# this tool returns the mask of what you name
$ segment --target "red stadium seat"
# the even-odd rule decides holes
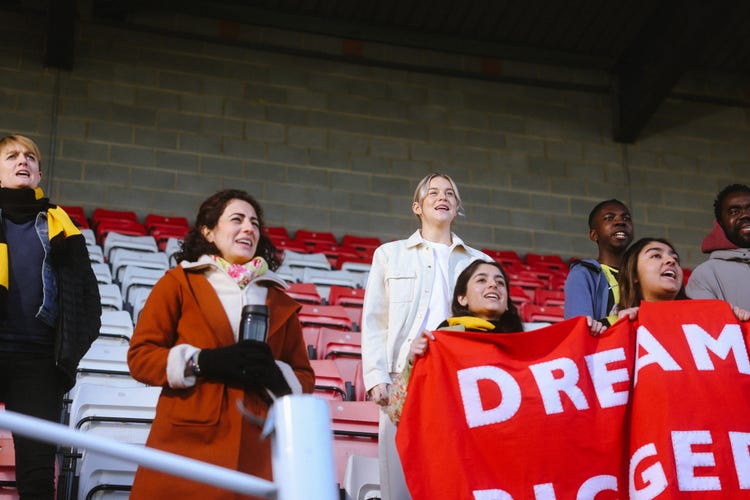
[[[363,306],[365,289],[355,289],[336,285],[330,286],[328,301],[329,305],[356,306],[361,307]]]
[[[547,290],[539,288],[534,290],[535,295],[534,298],[534,304],[547,307],[552,306],[564,306],[564,292],[560,290]]]
[[[482,249],[482,251],[494,260],[502,265],[506,272],[507,273],[512,273],[523,269],[524,265],[523,261],[514,250],[500,250]]]
[[[101,219],[96,225],[95,233],[98,245],[103,245],[107,235],[112,232],[133,236],[145,236],[147,235],[145,227],[142,224],[125,219],[121,220],[111,219]]]
[[[105,219],[109,220],[113,220],[138,222],[136,214],[132,211],[121,211],[98,208],[94,210],[92,217],[92,222],[95,229],[101,221]]]
[[[521,306],[520,311],[523,322],[548,322],[552,323],[564,320],[563,307],[553,306],[545,307],[530,303],[528,303]]]
[[[280,238],[284,239],[291,240],[291,238],[286,228],[281,226],[277,227],[270,227],[268,226],[264,228],[266,233],[272,240],[275,238]]]
[[[532,298],[529,292],[528,292],[523,288],[519,286],[511,285],[509,291],[510,298],[513,303],[517,308],[524,304],[531,302]]]
[[[89,224],[84,212],[83,208],[79,206],[62,206],[63,209],[68,215],[78,228],[85,229],[89,228]]]
[[[361,253],[362,256],[367,256],[371,257],[375,249],[379,247],[382,243],[380,239],[375,237],[362,237],[353,235],[345,234],[342,240],[342,246],[352,247]]]
[[[305,304],[314,304],[319,305],[324,302],[318,293],[317,287],[312,283],[291,283],[285,293],[298,302]]]
[[[184,228],[186,231],[190,229],[190,224],[187,218],[176,216],[164,216],[156,214],[147,214],[145,221],[145,226],[149,232],[153,227],[165,227]]]
[[[329,401],[333,436],[334,458],[336,469],[336,479],[340,486],[344,484],[346,466],[349,455],[359,455],[373,457],[378,457],[378,443],[379,409],[374,403],[367,401]]]
[[[338,245],[338,242],[332,232],[317,232],[300,229],[296,232],[294,240],[303,244],[311,246],[318,244]]]
[[[538,264],[540,264],[552,268],[560,270],[565,270],[568,268],[568,264],[558,255],[548,255],[531,253],[527,253],[525,257],[525,263],[532,266]]]
[[[342,401],[347,398],[346,386],[337,366],[333,360],[309,360],[315,374],[315,387],[314,394],[322,398]]]
[[[0,429],[0,498],[5,499],[19,499],[18,493],[14,486],[16,477],[15,458],[14,446],[11,432],[4,429]],[[0,411],[4,411],[4,404],[0,402]]]
[[[299,313],[299,319],[303,326],[317,326],[342,329],[345,330],[352,330],[353,325],[351,320],[343,307],[338,305],[325,306],[321,305],[303,304],[302,308]]]
[[[319,333],[318,342],[316,347],[318,358],[323,359],[331,359],[339,357],[361,358],[361,333],[336,329],[321,327]]]
[[[320,333],[321,327],[303,327],[302,332],[304,340],[307,350],[309,359],[313,360],[317,359],[317,348],[318,340]]]

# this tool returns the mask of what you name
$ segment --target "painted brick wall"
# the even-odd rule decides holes
[[[341,54],[342,40],[247,27],[232,31],[234,40],[220,41],[221,26],[214,21],[169,19],[154,24],[180,22],[209,40],[116,29],[81,20],[73,72],[44,69],[42,35],[33,36],[31,17],[10,13],[0,49],[0,131],[27,134],[38,140],[45,156],[43,183],[52,199],[62,204],[81,205],[90,213],[96,207],[193,217],[200,200],[220,188],[239,187],[257,195],[266,210],[268,224],[380,237],[386,239],[406,237],[417,226],[409,204],[417,180],[433,170],[448,173],[458,182],[467,212],[455,229],[472,246],[589,257],[596,249],[587,237],[586,217],[591,207],[601,199],[616,197],[631,203],[638,236],[665,236],[674,242],[689,267],[703,261],[698,245],[711,226],[713,197],[724,184],[750,181],[750,113],[747,108],[712,105],[672,99],[664,103],[637,144],[624,146],[611,141],[611,110],[606,93],[559,90],[313,58],[251,48],[249,42]],[[363,50],[372,57],[412,65],[427,64],[474,72],[481,62],[465,57],[366,44]],[[606,82],[606,75],[505,62],[505,73],[595,84]],[[693,79],[682,85],[699,93],[747,87],[749,83]]]

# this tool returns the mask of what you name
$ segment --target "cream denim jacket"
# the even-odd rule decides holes
[[[362,357],[364,381],[367,391],[379,384],[392,382],[390,374],[401,372],[405,364],[411,343],[418,334],[429,305],[431,288],[434,278],[434,254],[430,242],[422,238],[417,230],[409,239],[385,243],[375,251],[365,293],[362,322]],[[460,238],[453,233],[449,264],[450,297],[457,277],[471,262],[477,259],[492,261],[487,255],[466,245]]]

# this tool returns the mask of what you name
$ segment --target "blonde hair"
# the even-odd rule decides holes
[[[21,145],[32,152],[35,156],[41,169],[41,155],[38,145],[31,139],[21,135],[9,135],[0,139],[0,151],[4,150],[8,146],[16,143]]]
[[[414,193],[413,203],[420,205],[428,193],[430,182],[435,178],[440,177],[446,179],[450,184],[455,194],[457,205],[457,214],[463,217],[464,213],[462,202],[458,188],[456,184],[451,177],[445,174],[437,173],[431,173],[423,178],[418,184]],[[416,216],[419,220],[419,215]]]

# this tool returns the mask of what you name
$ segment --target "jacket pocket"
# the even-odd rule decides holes
[[[189,389],[171,390],[164,390],[157,409],[157,413],[164,413],[171,424],[178,426],[207,426],[216,425],[219,421],[225,395],[224,385],[216,383],[201,383]]]
[[[386,275],[385,279],[389,293],[389,299],[391,303],[410,302],[414,300],[415,290],[414,290],[417,282],[417,278],[416,274],[407,274],[401,273]]]

